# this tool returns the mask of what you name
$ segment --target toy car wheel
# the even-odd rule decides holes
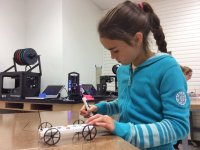
[[[51,128],[47,130],[44,134],[44,142],[47,144],[51,146],[52,145],[54,145],[58,143],[60,139],[61,135],[60,131],[57,129],[55,128]]]
[[[77,124],[82,124],[86,123],[82,120],[78,119],[79,120],[74,121],[73,125],[74,123],[74,125]]]
[[[44,122],[40,124],[38,128],[40,130],[41,130],[45,128],[51,128],[52,126],[53,125],[48,122]]]
[[[96,127],[95,127],[92,125],[87,125],[83,128],[82,135],[83,136],[85,140],[89,141],[94,139],[97,133],[97,131]]]
[[[76,132],[73,137],[72,140],[74,142],[76,142],[83,138],[82,133],[80,132]]]

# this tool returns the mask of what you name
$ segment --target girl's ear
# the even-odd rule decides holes
[[[135,35],[135,41],[137,45],[137,46],[141,46],[143,41],[143,34],[141,32],[137,32]]]

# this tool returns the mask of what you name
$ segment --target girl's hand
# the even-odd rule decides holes
[[[95,112],[97,112],[97,108],[98,110],[97,106],[94,105],[90,105],[89,110],[86,110],[86,108],[84,104],[80,110],[80,115],[81,115],[86,118],[89,118],[90,117],[90,113]]]
[[[115,127],[114,124],[114,120],[110,117],[106,115],[97,114],[93,116],[89,118],[88,117],[87,123],[90,124],[103,127],[110,131],[110,132],[114,131]]]

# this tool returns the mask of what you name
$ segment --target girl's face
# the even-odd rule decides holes
[[[100,38],[100,40],[103,46],[110,51],[111,55],[111,58],[114,59],[120,63],[124,65],[127,65],[132,63],[136,58],[137,56],[138,58],[139,53],[139,49],[137,48],[135,42],[133,41],[135,40],[131,41],[131,45],[130,45],[125,42],[121,40],[113,40],[106,38]]]
[[[192,72],[187,72],[189,73],[185,73],[185,77],[187,81],[191,79],[192,75]]]

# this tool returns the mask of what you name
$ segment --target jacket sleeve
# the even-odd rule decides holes
[[[122,123],[115,120],[115,129],[113,133],[121,137],[132,144],[140,148],[146,148],[159,146],[164,145],[175,142],[178,140],[183,139],[188,136],[189,130],[189,114],[190,100],[187,94],[187,85],[183,73],[178,65],[174,65],[174,66],[167,70],[162,77],[160,84],[160,97],[163,109],[162,108],[163,119],[160,121],[147,124],[138,124],[134,125],[133,123]]]
[[[100,102],[97,104],[96,105],[98,109],[98,112],[97,113],[105,115],[113,115],[119,113],[118,102],[117,98],[116,100],[114,100],[110,102]]]

